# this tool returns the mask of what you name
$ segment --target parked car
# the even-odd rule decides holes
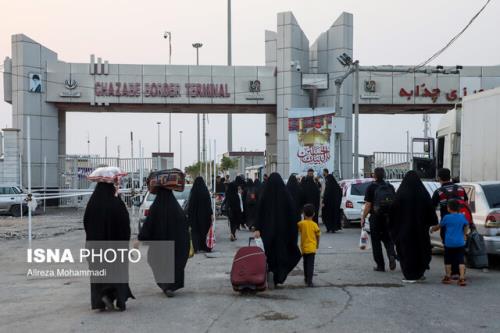
[[[373,179],[369,178],[364,178],[360,179],[349,179],[340,181],[339,184],[342,189],[342,195],[341,208],[343,211],[342,221],[344,227],[348,227],[353,223],[360,223],[361,217],[362,208],[364,204],[364,199],[366,190],[371,183],[372,183]]]
[[[478,232],[484,237],[487,253],[492,254],[500,255],[500,181],[493,181],[485,182],[469,182],[460,184],[465,190],[469,199],[469,206],[472,212],[473,220]],[[443,247],[439,233],[440,232],[432,233],[431,240],[432,245],[438,247]]]
[[[436,190],[441,186],[439,182],[431,181],[423,181],[421,182],[425,185],[424,186],[432,198],[433,193]],[[402,181],[403,180],[395,180],[391,179],[386,181],[393,185],[396,191],[399,187]]]
[[[149,214],[149,210],[156,196],[148,191],[139,207],[138,231],[142,228],[142,226],[146,219]],[[186,213],[189,196],[192,186],[193,185],[186,185],[183,192],[179,192],[173,191],[173,193],[177,200],[179,204]]]
[[[5,185],[0,185],[0,212],[4,213],[8,213],[16,217],[20,216],[22,211],[23,215],[28,213],[28,207],[24,200],[25,196],[21,188],[17,186]]]

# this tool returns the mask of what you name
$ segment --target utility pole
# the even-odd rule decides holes
[[[179,148],[180,146],[180,155],[179,153],[180,161],[180,170],[182,170],[182,137],[183,131],[181,131],[183,130],[179,131],[180,141]]]
[[[89,132],[87,132],[87,154],[90,158],[90,139]]]
[[[161,123],[159,120],[157,123],[157,149],[158,153],[157,160],[157,169],[160,170],[160,127]]]
[[[227,32],[227,48],[228,66],[232,66],[232,35],[231,37],[232,29],[232,25],[231,18],[232,20],[231,5],[231,0],[227,0],[227,25],[228,23]],[[228,112],[227,121],[227,144],[228,152],[232,152],[232,114]]]
[[[172,47],[172,32],[168,31],[165,31],[164,36],[164,38],[168,38],[169,44],[169,65],[171,65]],[[169,113],[169,152],[172,152],[171,148],[172,130],[172,125],[171,127],[172,119],[172,115],[173,114]]]
[[[354,88],[355,100],[354,112],[355,110],[354,127],[354,178],[358,178],[359,174],[359,105],[360,101],[359,82],[359,62],[357,59],[354,63],[355,77],[355,84]]]
[[[198,159],[198,163],[199,163],[201,158],[200,147],[200,115],[198,112],[197,117],[197,145]],[[197,42],[199,43],[193,43],[192,45],[196,50],[196,64],[198,67],[199,63],[199,47],[200,49],[203,45],[204,44]],[[203,113],[203,126],[205,126],[205,116]]]

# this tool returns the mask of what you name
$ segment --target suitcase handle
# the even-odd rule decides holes
[[[251,244],[251,241],[256,239],[253,237],[249,237],[248,246],[252,245]]]

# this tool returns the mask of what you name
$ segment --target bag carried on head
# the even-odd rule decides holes
[[[373,206],[373,210],[375,214],[386,214],[390,213],[390,209],[394,201],[395,197],[395,191],[393,186],[386,182],[382,182],[376,189],[374,195]]]
[[[158,188],[163,188],[175,191],[180,192],[184,191],[185,183],[185,174],[181,170],[177,169],[169,169],[167,170],[161,170],[153,172],[148,176],[147,183],[149,191],[154,194],[156,193]]]

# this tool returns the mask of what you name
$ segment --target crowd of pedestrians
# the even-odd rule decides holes
[[[267,260],[268,280],[273,287],[283,284],[292,271],[303,258],[304,281],[307,286],[313,287],[314,262],[321,234],[319,224],[320,216],[328,234],[341,230],[341,210],[342,190],[334,176],[324,169],[321,182],[311,169],[302,179],[293,173],[285,183],[279,173],[264,175],[262,184],[258,179],[245,179],[240,176],[233,179],[217,177],[214,190],[225,194],[223,206],[228,219],[231,241],[236,241],[238,230],[247,229],[253,231],[255,239],[261,239]],[[465,287],[464,250],[464,238],[467,232],[468,223],[459,212],[461,204],[468,201],[464,189],[450,182],[450,170],[439,170],[438,177],[442,185],[431,198],[416,172],[412,171],[407,173],[397,191],[385,179],[384,169],[378,167],[374,172],[374,180],[366,190],[365,205],[361,218],[361,227],[366,229],[368,220],[375,266],[374,271],[386,272],[386,256],[389,270],[395,270],[399,260],[405,283],[411,283],[424,280],[431,260],[430,231],[440,230],[445,246],[445,274],[442,283],[450,283],[454,274],[459,274],[458,284]],[[214,220],[210,193],[203,178],[198,176],[194,181],[186,210],[182,209],[170,189],[160,187],[154,191],[156,195],[146,220],[138,235],[138,241],[175,241],[175,280],[171,283],[164,283],[158,277],[162,267],[168,264],[161,249],[150,244],[148,251],[148,261],[160,289],[169,297],[174,296],[174,292],[184,286],[184,271],[191,249],[196,253],[210,251],[206,244],[207,236]],[[116,185],[99,181],[86,209],[84,220],[86,240],[130,240],[130,226],[128,213],[116,190]],[[93,309],[117,308],[124,311],[126,299],[133,296],[127,284],[96,284],[91,279],[91,303]],[[440,224],[436,213],[439,206],[442,220]]]

